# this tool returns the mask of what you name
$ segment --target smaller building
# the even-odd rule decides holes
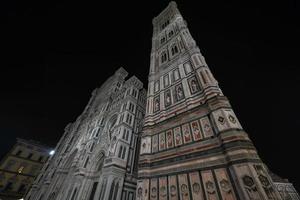
[[[269,175],[270,174],[272,179],[275,186],[275,187],[281,196],[282,198],[282,200],[300,200],[300,197],[298,193],[294,187],[293,184],[288,181],[288,179],[284,179],[280,177],[276,174],[272,173],[274,172],[269,171]]]
[[[34,180],[35,176],[37,175],[44,164],[47,160],[49,156],[51,150],[50,148],[35,141],[17,138],[17,142],[7,154],[3,158],[0,163],[0,199],[2,200],[21,199],[29,188]]]

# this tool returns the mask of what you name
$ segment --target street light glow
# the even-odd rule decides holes
[[[53,150],[52,149],[49,153],[49,155],[52,155],[50,156],[54,155],[55,151]]]

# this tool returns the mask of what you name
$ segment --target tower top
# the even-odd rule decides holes
[[[165,26],[168,24],[168,20],[169,22],[172,21],[174,19],[176,14],[180,15],[178,8],[177,10],[177,5],[175,1],[171,1],[165,9],[157,16],[153,18],[152,22],[154,27],[160,26],[160,27]]]

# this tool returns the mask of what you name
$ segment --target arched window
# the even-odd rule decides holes
[[[162,45],[165,41],[165,37],[162,37],[161,39],[161,43]]]
[[[76,187],[72,195],[71,200],[74,200],[77,192],[77,188]]]
[[[169,33],[169,37],[172,37],[174,33],[172,29]]]
[[[163,63],[167,61],[167,53],[165,52],[164,51],[161,55],[161,63]]]
[[[178,53],[178,49],[177,45],[174,44],[171,49],[172,56]]]
[[[113,200],[116,200],[118,192],[119,187],[119,183],[118,183],[115,185],[114,192]]]
[[[115,185],[115,179],[112,183],[110,190],[109,197],[108,199],[112,199],[113,194]]]

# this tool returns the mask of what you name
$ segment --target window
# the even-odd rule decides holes
[[[86,168],[89,161],[89,157],[88,156],[85,162],[84,167],[85,168]]]
[[[126,152],[127,148],[125,147],[124,147],[122,155],[122,159],[126,158],[125,157]]]
[[[169,37],[172,37],[174,33],[172,29],[169,33]]]
[[[167,61],[167,54],[165,50],[161,55],[161,63],[163,63]]]
[[[98,183],[99,182],[94,182],[93,185],[89,199],[89,200],[93,200],[94,198]]]
[[[18,190],[18,193],[24,193],[25,191],[25,184],[21,184]]]
[[[32,159],[30,158],[34,155],[31,153],[27,156],[28,159]]]
[[[20,149],[16,154],[16,156],[20,156],[22,152]]]
[[[8,191],[12,190],[12,187],[13,183],[12,182],[8,182],[3,190],[4,191]]]
[[[177,45],[173,45],[171,49],[171,52],[172,56],[178,53],[178,49]]]
[[[94,143],[92,143],[90,150],[90,152],[92,152],[94,147]]]
[[[40,162],[42,162],[43,158],[43,156],[40,156],[38,160]]]
[[[134,103],[133,105],[130,101],[129,106],[129,111],[133,113],[134,111],[134,106],[135,108]]]
[[[122,153],[123,147],[124,146],[120,146],[119,152],[118,155],[119,159],[120,158]]]
[[[161,39],[161,43],[162,45],[165,41],[165,37],[162,37]]]

